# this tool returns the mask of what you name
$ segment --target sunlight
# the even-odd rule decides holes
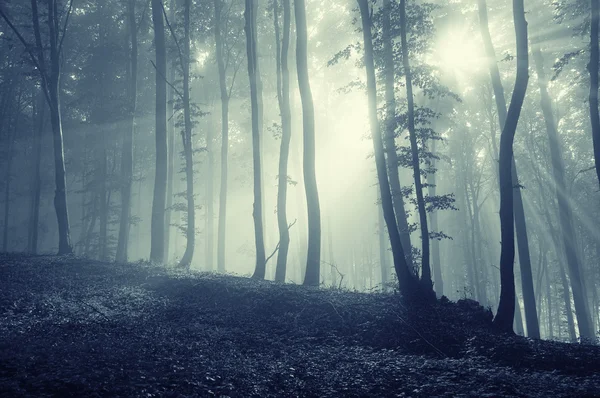
[[[444,32],[440,32],[438,42],[433,52],[431,61],[444,72],[453,74],[457,77],[467,78],[474,73],[481,71],[485,65],[485,58],[482,45],[477,41],[478,36],[474,35],[465,28],[451,27]]]

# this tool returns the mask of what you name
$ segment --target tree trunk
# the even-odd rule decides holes
[[[599,39],[600,7],[598,0],[591,0],[591,13],[590,56],[590,61],[588,65],[588,70],[590,74],[590,83],[589,102],[592,133],[594,154],[597,177],[600,184],[600,117],[598,92],[599,88],[599,70],[600,56]]]
[[[410,271],[415,271],[412,255],[412,248],[408,223],[399,175],[399,167],[398,156],[396,150],[395,137],[397,125],[396,120],[395,79],[395,71],[390,17],[391,11],[391,0],[384,0],[383,4],[384,10],[382,17],[384,56],[385,90],[386,113],[385,126],[385,148],[387,155],[387,162],[390,186],[391,187],[393,204],[402,244]]]
[[[276,268],[275,280],[279,282],[285,282],[287,263],[290,242],[290,238],[287,217],[288,160],[291,135],[290,83],[289,78],[288,57],[290,38],[291,13],[290,0],[283,0],[283,37],[280,50],[279,33],[278,10],[278,2],[275,0],[274,5],[274,20],[276,36],[278,97],[281,115],[282,131],[280,150],[278,184],[277,210],[280,248],[279,249]]]
[[[164,24],[162,5],[161,0],[152,0],[152,14],[156,54],[156,74],[155,78],[156,90],[155,117],[155,127],[156,165],[152,208],[151,229],[151,245],[150,260],[157,263],[163,263],[165,251],[165,217],[168,159],[167,130],[167,118],[166,114],[167,104],[167,86],[166,82],[167,66]]]
[[[33,254],[37,254],[39,217],[41,190],[41,172],[42,138],[45,120],[44,120],[46,105],[44,101],[43,95],[40,91],[37,106],[36,119],[37,117],[34,136],[33,151],[34,161],[32,175],[32,195],[30,213],[30,219],[28,239],[28,251]]]
[[[388,247],[385,237],[385,223],[382,210],[380,207],[378,210],[378,235],[379,251],[381,274],[381,281],[382,291],[387,291],[387,285],[389,282],[389,275],[388,252],[387,253]],[[380,196],[378,191],[378,196]]]
[[[128,22],[130,41],[131,46],[130,51],[130,60],[129,105],[129,125],[126,130],[124,135],[121,159],[121,211],[119,229],[119,235],[116,254],[116,262],[127,262],[128,258],[129,237],[131,222],[131,199],[133,176],[133,140],[135,125],[135,116],[137,104],[137,61],[138,55],[137,32],[137,27],[135,13],[135,0],[128,0]]]
[[[257,44],[256,23],[255,13],[256,11],[255,2],[259,0],[245,0],[245,27],[247,55],[251,102],[252,134],[253,160],[253,170],[254,180],[253,191],[254,195],[253,214],[255,234],[255,240],[256,262],[253,278],[264,279],[266,271],[266,261],[263,225],[262,192],[261,149],[260,123],[259,96],[257,62],[258,62],[256,48]]]
[[[13,126],[10,125],[10,115],[7,119],[7,162],[4,179],[5,183],[4,204],[4,216],[3,220],[4,224],[3,238],[2,251],[7,253],[8,249],[9,219],[10,211],[10,199],[11,177],[13,156],[14,140],[14,134],[18,126],[18,115],[20,114],[19,109],[21,98],[20,93],[13,111],[15,116]]]
[[[167,94],[168,98],[167,105],[167,115],[168,119],[167,132],[167,145],[168,149],[167,160],[167,189],[166,198],[165,221],[165,252],[164,257],[166,262],[169,263],[171,252],[171,241],[172,219],[175,178],[175,160],[176,156],[175,147],[175,129],[176,119],[174,116],[174,91],[171,87],[167,87]],[[175,16],[176,0],[171,0],[169,16],[169,23],[173,26],[176,22]],[[169,69],[169,82],[173,83],[175,80],[175,62],[171,62]]]
[[[444,287],[441,268],[440,247],[440,242],[438,239],[434,239],[431,243],[433,272],[434,280],[434,290],[440,298],[444,293]],[[428,173],[427,179],[428,189],[428,193],[430,197],[436,197],[436,180],[435,173]],[[437,212],[435,211],[430,214],[430,224],[433,231],[439,232]],[[436,141],[432,140],[431,152],[435,154],[436,148]],[[432,158],[432,166],[435,170],[436,164],[436,160]]]
[[[383,214],[391,244],[395,270],[398,278],[400,291],[407,298],[413,298],[417,285],[416,277],[410,271],[403,248],[394,212],[392,196],[388,179],[383,142],[377,117],[377,96],[371,27],[371,21],[368,0],[357,0],[360,10],[363,31],[364,49],[364,60],[367,77],[367,85],[370,129],[373,141],[377,174],[382,202]]]
[[[229,121],[229,95],[226,80],[226,71],[223,53],[223,49],[224,45],[221,33],[221,13],[223,5],[223,0],[214,0],[214,9],[215,13],[214,22],[214,31],[216,47],[216,54],[219,76],[219,81],[221,101],[221,157],[220,155],[221,167],[219,201],[218,228],[217,239],[217,272],[223,272],[226,270],[225,257],[226,219],[227,211],[227,194],[228,172]]]
[[[212,117],[207,120],[206,142],[207,150],[206,188],[206,229],[205,236],[206,250],[205,255],[206,269],[210,271],[213,270],[214,264],[214,141],[214,130],[215,124]]]
[[[307,33],[306,9],[304,0],[294,0],[297,37],[296,55],[298,80],[303,114],[303,171],[307,205],[308,219],[308,244],[306,269],[304,285],[318,286],[320,281],[321,223],[320,207],[315,166],[315,126],[314,107],[308,72]]]
[[[430,264],[430,244],[426,209],[421,178],[419,151],[415,128],[414,103],[413,90],[408,48],[408,42],[406,28],[406,0],[401,0],[400,5],[400,25],[402,49],[402,60],[406,83],[408,115],[408,126],[411,149],[416,196],[419,215],[422,247],[421,276],[421,282],[426,290],[432,289],[433,284],[432,282]]]
[[[591,340],[595,335],[592,321],[586,305],[586,291],[582,282],[581,267],[576,249],[575,232],[572,222],[572,212],[567,194],[565,180],[565,173],[561,147],[559,141],[557,128],[554,121],[551,98],[547,88],[547,78],[545,74],[541,50],[536,46],[532,51],[537,72],[541,98],[541,104],[548,136],[553,175],[555,184],[554,188],[557,199],[560,224],[560,228],[565,256],[567,262],[573,295],[580,337]]]
[[[73,251],[71,243],[67,201],[66,182],[62,125],[60,106],[60,58],[58,38],[59,34],[58,29],[57,0],[48,0],[48,20],[50,44],[50,72],[47,80],[48,90],[48,96],[53,136],[53,141],[55,172],[55,191],[54,204],[57,217],[59,237],[59,246],[58,255],[71,254]],[[34,17],[34,25],[37,26],[37,35],[39,35],[39,26],[37,14],[37,0],[32,0],[32,4],[36,2],[36,10]],[[39,51],[43,51],[40,47]]]
[[[186,170],[186,187],[187,209],[186,248],[179,265],[187,269],[190,268],[193,257],[195,246],[195,218],[193,157],[192,128],[190,98],[190,86],[189,88],[190,72],[190,6],[191,0],[184,0],[184,52],[182,62],[183,78],[184,131],[183,136],[184,151]]]
[[[500,208],[501,238],[501,256],[500,260],[501,288],[500,300],[494,323],[499,329],[512,332],[515,313],[515,294],[514,271],[515,246],[514,237],[514,209],[512,168],[513,164],[513,144],[517,126],[525,95],[529,78],[528,35],[523,0],[513,0],[513,14],[517,44],[517,74],[510,104],[500,139],[499,160]],[[528,333],[530,337],[539,338],[539,326],[536,334],[529,330],[533,326],[528,323]],[[531,285],[523,289],[533,296],[533,282],[531,277]],[[533,324],[537,326],[537,313],[535,317],[529,316],[527,320],[532,319]],[[530,311],[535,312],[535,301]]]

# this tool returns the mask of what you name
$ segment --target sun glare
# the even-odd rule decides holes
[[[437,44],[432,55],[433,61],[442,71],[465,77],[471,75],[480,71],[484,65],[485,59],[481,44],[477,42],[476,37],[465,29],[451,29],[439,35]]]

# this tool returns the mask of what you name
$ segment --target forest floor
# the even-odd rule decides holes
[[[279,284],[238,277],[178,272],[141,263],[120,265],[75,258],[0,254],[0,397],[351,397],[600,397],[600,347],[534,340],[496,334],[490,329],[490,314],[470,300],[453,303],[444,300],[428,308],[406,308],[397,295],[357,293]]]

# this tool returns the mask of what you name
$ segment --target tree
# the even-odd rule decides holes
[[[424,289],[432,289],[432,283],[430,261],[430,247],[427,215],[423,193],[423,185],[421,179],[421,173],[419,151],[415,127],[415,112],[412,81],[408,48],[408,43],[406,29],[406,0],[401,0],[400,5],[400,22],[402,53],[402,62],[405,76],[408,112],[407,116],[408,120],[408,127],[412,158],[412,162],[416,196],[419,215],[419,221],[421,233],[422,250],[421,273],[421,281],[424,285]]]
[[[155,142],[156,148],[155,179],[152,208],[151,231],[151,245],[150,260],[159,263],[164,262],[165,244],[165,218],[167,175],[167,117],[166,113],[167,105],[167,84],[166,80],[167,72],[167,62],[165,38],[165,27],[161,0],[152,0],[152,17],[154,29],[154,34],[156,61],[155,65],[156,73],[155,79],[156,91],[155,114]]]
[[[395,73],[393,47],[392,30],[390,18],[392,11],[392,5],[391,0],[384,0],[383,5],[382,24],[384,59],[385,91],[386,114],[385,123],[385,129],[386,133],[385,138],[389,179],[396,218],[405,255],[407,256],[407,261],[409,269],[413,270],[414,266],[412,256],[412,247],[410,238],[410,234],[399,175],[399,164],[395,140],[397,124],[396,119]]]
[[[184,118],[184,131],[182,134],[184,150],[186,177],[187,220],[186,233],[186,249],[179,265],[189,269],[193,258],[195,243],[195,215],[194,192],[194,184],[192,130],[189,81],[190,79],[190,63],[191,59],[190,44],[190,6],[191,0],[184,0],[184,45],[183,54],[180,53],[180,59],[182,64],[183,76],[183,96]]]
[[[600,53],[599,41],[600,5],[597,0],[591,0],[590,50],[590,61],[588,65],[588,70],[590,74],[590,81],[589,104],[591,123],[596,173],[600,184],[600,117],[598,93],[599,87],[599,75]]]
[[[282,133],[279,158],[278,181],[277,214],[279,233],[279,248],[276,267],[275,280],[279,282],[285,282],[287,259],[290,240],[287,216],[288,159],[291,136],[290,84],[289,79],[288,56],[290,40],[291,13],[290,0],[283,0],[283,37],[280,47],[278,13],[279,13],[278,0],[274,0],[274,22],[276,37],[277,90],[279,104],[281,116]]]
[[[541,99],[541,106],[547,131],[554,181],[554,189],[557,200],[561,234],[563,243],[564,257],[568,266],[580,337],[592,340],[595,334],[589,311],[586,304],[586,296],[582,278],[579,257],[577,252],[576,235],[572,220],[573,216],[567,195],[567,187],[565,181],[565,168],[556,125],[552,109],[552,101],[548,91],[548,83],[544,68],[541,50],[537,44],[532,51],[537,73]]]
[[[499,158],[500,212],[501,234],[501,256],[500,261],[501,291],[497,314],[494,319],[494,325],[501,330],[512,332],[515,306],[514,259],[515,255],[513,181],[512,175],[514,138],[526,92],[529,78],[529,72],[528,37],[523,0],[513,0],[513,15],[517,44],[517,74],[510,104],[500,139]]]
[[[66,179],[60,96],[60,82],[62,45],[66,34],[69,18],[72,8],[72,0],[69,4],[62,28],[58,8],[58,0],[47,0],[48,43],[43,43],[37,0],[31,0],[33,33],[35,38],[35,46],[30,46],[5,12],[0,7],[0,15],[14,32],[28,52],[32,62],[40,74],[42,90],[50,109],[50,115],[53,137],[53,148],[55,172],[55,190],[54,205],[57,217],[59,244],[58,251],[59,255],[69,254],[73,252],[71,241],[67,200]],[[46,48],[49,49],[49,56],[46,55]]]
[[[528,336],[534,338],[540,338],[539,326],[536,308],[528,238],[523,201],[520,188],[518,185],[519,180],[514,155],[511,159],[511,178],[515,186],[513,187],[514,221],[516,228],[517,241],[518,245],[519,262],[521,269],[521,278],[523,295],[525,307],[525,314]],[[485,0],[478,0],[478,7],[480,23],[480,28],[485,48],[485,52],[490,60],[489,67],[489,71],[495,98],[496,105],[500,128],[503,130],[508,116],[506,102],[505,98],[499,70],[495,60],[495,52],[489,30],[489,26],[487,12],[487,5]]]
[[[306,7],[304,0],[295,0],[294,5],[297,35],[296,50],[297,73],[303,114],[303,170],[308,216],[308,242],[306,272],[304,281],[305,285],[315,286],[320,284],[321,221],[320,208],[315,166],[315,136],[314,105],[310,86],[308,68]]]
[[[264,279],[266,271],[266,260],[264,240],[262,198],[262,182],[261,161],[260,157],[261,153],[261,145],[259,109],[258,66],[258,60],[256,48],[257,42],[256,22],[257,0],[245,0],[245,27],[248,67],[251,101],[252,135],[253,159],[253,168],[254,182],[253,189],[254,195],[253,214],[255,234],[255,239],[256,261],[253,278]]]
[[[372,39],[370,14],[368,0],[357,0],[360,11],[362,24],[364,48],[364,61],[367,77],[367,88],[369,112],[369,121],[374,149],[376,166],[384,218],[386,224],[391,245],[395,270],[398,278],[400,290],[405,297],[409,298],[414,294],[417,283],[415,276],[410,272],[404,250],[402,245],[394,211],[392,196],[386,167],[383,142],[377,117],[377,94]]]
[[[130,43],[130,71],[128,92],[129,102],[129,106],[130,124],[124,133],[121,158],[121,211],[119,229],[119,237],[116,255],[116,261],[121,262],[126,262],[128,257],[129,235],[131,220],[131,196],[133,173],[133,135],[135,127],[135,117],[137,100],[137,67],[138,57],[137,26],[135,12],[135,0],[129,0],[127,4],[128,8],[128,23]]]

